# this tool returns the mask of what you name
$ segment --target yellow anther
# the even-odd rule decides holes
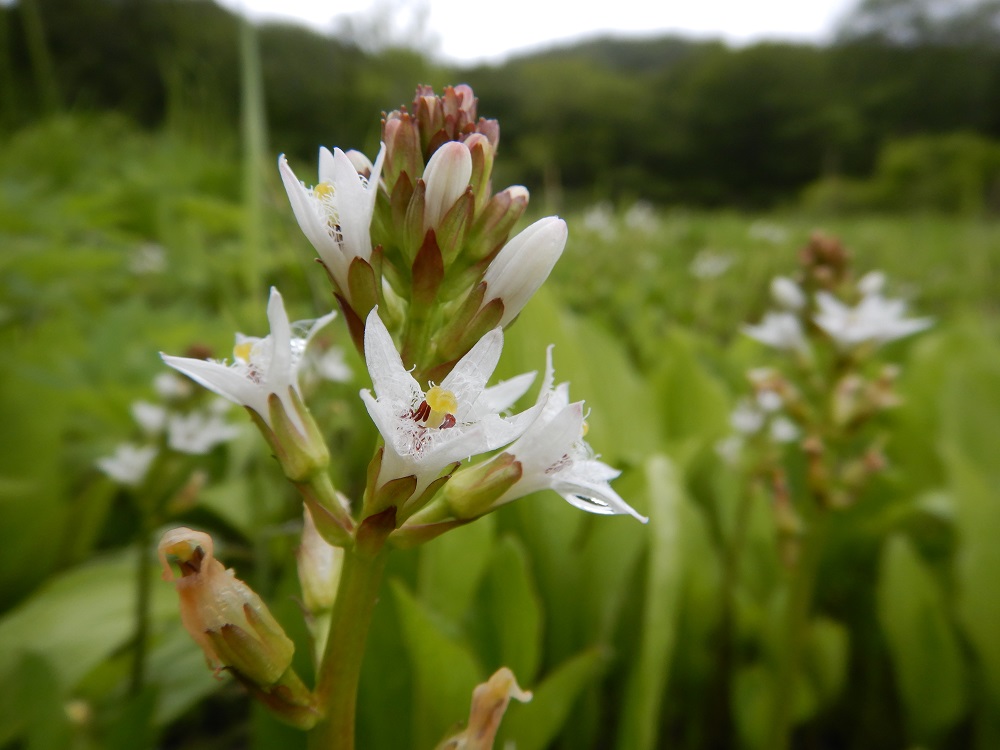
[[[430,388],[426,395],[426,399],[427,403],[433,412],[440,412],[444,414],[456,412],[457,406],[457,400],[453,392],[444,389],[435,385]]]
[[[589,432],[589,424],[587,421],[583,421],[582,424],[582,430],[581,435],[582,437],[586,437]]]
[[[236,345],[233,351],[236,358],[245,362],[249,362],[251,353],[253,346],[253,341],[246,341]]]
[[[334,189],[333,186],[325,182],[321,182],[314,186],[313,193],[317,198],[324,199],[332,197],[334,193]]]

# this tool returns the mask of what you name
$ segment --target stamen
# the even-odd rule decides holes
[[[254,342],[250,341],[245,341],[234,346],[233,352],[236,359],[246,362],[250,362],[250,357]]]
[[[313,194],[321,200],[332,198],[334,194],[334,190],[333,186],[326,182],[322,182],[313,187]]]

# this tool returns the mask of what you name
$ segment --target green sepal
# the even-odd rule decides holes
[[[379,303],[380,277],[369,262],[360,257],[355,257],[351,262],[348,268],[348,280],[349,294],[352,308],[359,317],[366,317],[368,312]],[[380,248],[377,254],[381,255]]]
[[[454,475],[443,493],[443,499],[456,519],[470,520],[493,510],[495,503],[522,478],[523,472],[521,463],[511,453],[502,453],[497,457],[462,471]]]
[[[473,215],[475,198],[471,186],[455,202],[443,217],[435,229],[437,241],[445,267],[449,266],[458,255],[464,244]]]
[[[437,478],[429,483],[419,495],[406,503],[403,508],[402,517],[404,519],[408,518],[432,501],[435,496],[439,491],[450,479],[461,464],[460,462],[454,462],[445,468]]]
[[[495,150],[484,136],[481,140],[477,138],[470,149],[472,160],[472,172],[470,182],[475,197],[474,210],[477,215],[490,199],[491,180],[495,154]]]
[[[247,681],[262,688],[276,684],[290,666],[295,646],[268,612],[259,613],[252,607],[244,603],[243,609],[253,633],[233,623],[223,624],[219,629],[205,631],[220,661]]]
[[[423,242],[412,266],[412,286],[411,299],[413,305],[428,308],[434,303],[439,288],[444,275],[444,262],[434,229],[427,231]]]
[[[277,394],[270,393],[267,400],[271,427],[264,434],[271,444],[287,478],[294,482],[304,482],[317,473],[325,471],[329,464],[329,453],[324,439],[317,425],[295,389],[289,385],[289,394],[305,433],[294,423]]]
[[[421,246],[424,236],[424,218],[426,199],[426,184],[422,179],[418,179],[408,204],[402,224],[403,234],[401,241],[404,263],[409,264],[413,263],[417,253]]]
[[[481,211],[477,211],[477,215],[466,239],[466,249],[464,255],[465,265],[472,265],[494,255],[506,243],[512,229],[527,209],[528,201],[526,195],[523,199],[513,198],[506,191],[493,196]]]
[[[265,706],[276,718],[303,731],[313,728],[322,716],[317,706],[314,694],[307,688],[294,670],[289,667],[276,684],[263,688],[247,681],[236,675],[249,690],[253,697]]]
[[[375,490],[371,507],[365,509],[366,514],[378,513],[389,507],[400,508],[411,497],[417,486],[417,478],[414,474],[409,476],[396,478],[388,481]]]

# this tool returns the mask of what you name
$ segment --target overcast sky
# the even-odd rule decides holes
[[[457,62],[499,61],[509,54],[601,33],[640,35],[677,32],[700,37],[720,37],[737,44],[769,39],[823,42],[838,19],[856,4],[856,0],[631,0],[612,0],[608,2],[554,2],[550,0],[495,0],[484,2],[457,0],[220,0],[226,6],[247,11],[254,19],[295,19],[322,31],[330,31],[341,14],[374,17],[377,8],[393,17],[394,34],[405,36],[413,24],[423,24],[424,33],[438,57]]]

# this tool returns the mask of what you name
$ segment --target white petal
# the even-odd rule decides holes
[[[491,387],[485,389],[476,404],[476,409],[484,412],[500,413],[512,407],[528,390],[536,377],[536,371],[516,376]]]
[[[408,402],[418,402],[422,397],[423,392],[416,380],[405,369],[399,354],[389,333],[378,315],[377,306],[369,313],[366,322],[364,347],[367,366],[372,380],[376,396],[380,399],[385,398]]]
[[[223,364],[197,359],[172,356],[161,353],[161,357],[166,364],[182,373],[209,390],[237,404],[248,406],[266,419],[267,414],[266,395],[261,388],[240,373]]]
[[[472,160],[470,150],[462,143],[453,141],[444,144],[435,151],[424,170],[423,179],[426,184],[426,192],[424,216],[426,229],[436,227],[447,212],[469,186],[472,172]]]
[[[496,328],[483,336],[473,347],[455,366],[442,382],[441,387],[454,393],[458,403],[458,409],[455,417],[460,422],[464,421],[468,416],[496,367],[499,361],[503,345],[503,335],[501,329]]]
[[[346,265],[336,242],[330,234],[324,218],[321,214],[316,200],[294,174],[283,154],[279,159],[279,171],[294,214],[302,231],[331,271],[339,284],[346,283]]]

